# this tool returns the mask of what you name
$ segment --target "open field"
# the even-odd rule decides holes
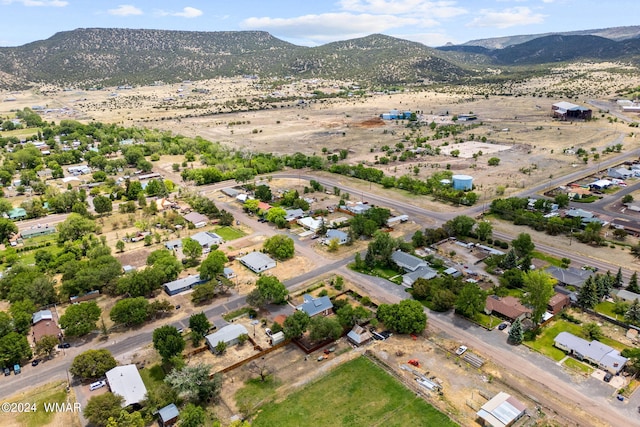
[[[367,358],[360,357],[342,365],[320,380],[289,396],[283,402],[265,406],[251,424],[255,426],[298,426],[306,420],[313,420],[314,425],[368,426],[381,423],[390,426],[404,426],[413,424],[418,419],[426,425],[446,426],[455,424],[419,397],[412,393],[390,376],[374,365]],[[375,395],[369,391],[378,390]]]
[[[18,395],[13,396],[6,401],[10,403],[14,402],[21,404],[26,403],[35,404],[35,411],[21,411],[11,412],[5,411],[0,418],[0,423],[4,427],[39,427],[47,425],[54,426],[79,427],[81,424],[77,413],[70,411],[46,411],[44,405],[55,404],[62,404],[71,403],[72,407],[76,400],[72,392],[66,392],[66,382],[57,382],[48,384]]]

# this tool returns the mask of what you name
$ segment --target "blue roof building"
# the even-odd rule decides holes
[[[296,307],[298,311],[299,310],[304,312],[311,317],[315,316],[319,314],[326,315],[330,314],[333,308],[333,304],[328,296],[324,296],[315,298],[309,294],[305,294],[303,297],[304,303]]]

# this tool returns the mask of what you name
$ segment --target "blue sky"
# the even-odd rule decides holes
[[[379,33],[420,42],[430,46],[441,46],[448,42],[461,43],[475,39],[511,35],[591,29],[640,24],[640,0],[634,0],[396,0],[137,0],[0,0],[0,46],[15,46],[47,38],[60,31],[91,27],[114,28],[139,28],[208,31],[264,30],[279,38],[296,44],[311,46]]]

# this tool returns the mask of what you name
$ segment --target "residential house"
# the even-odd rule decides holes
[[[258,212],[266,212],[272,208],[272,206],[268,203],[260,201],[258,204]]]
[[[640,300],[640,294],[635,293],[627,290],[621,289],[619,290],[612,290],[612,294],[619,299],[624,301],[627,302],[633,302],[636,300]]]
[[[554,340],[554,345],[564,351],[580,360],[585,360],[612,374],[617,375],[624,367],[628,359],[620,355],[619,351],[607,345],[595,340],[589,342],[568,332],[560,332]]]
[[[549,312],[555,315],[564,309],[570,306],[570,300],[568,295],[556,292],[550,299],[548,303],[547,308]]]
[[[276,267],[276,261],[271,258],[267,255],[261,252],[254,251],[246,255],[239,259],[240,262],[248,268],[258,274],[263,272],[269,269]]]
[[[43,227],[37,227],[29,229],[21,230],[20,233],[20,237],[23,239],[28,239],[40,236],[42,236],[56,233],[55,227],[50,227],[47,225]]]
[[[203,249],[203,253],[208,253],[213,246],[218,246],[224,243],[224,239],[220,236],[213,232],[206,231],[208,232],[200,232],[195,234],[190,237],[201,245]]]
[[[504,392],[500,392],[483,405],[476,415],[480,420],[480,424],[484,426],[497,427],[509,427],[526,414],[526,406],[521,402],[512,396]]]
[[[209,221],[207,217],[206,216],[194,211],[187,214],[183,216],[185,220],[191,223],[192,223],[195,228],[201,228],[207,225]]]
[[[242,324],[231,324],[221,328],[217,331],[209,335],[205,336],[205,341],[212,352],[216,352],[215,349],[219,342],[224,342],[227,347],[229,347],[239,343],[239,337],[242,335],[249,335],[247,330]]]
[[[406,272],[403,276],[403,285],[407,287],[411,287],[415,281],[421,278],[427,280],[437,277],[437,272],[428,266],[430,265],[425,260],[404,252],[398,250],[393,252],[391,257],[398,267],[402,268]]]
[[[173,202],[166,198],[160,198],[155,200],[156,206],[159,212],[164,211],[173,208],[176,204],[177,203]]]
[[[532,311],[530,308],[526,307],[520,303],[519,299],[512,296],[499,297],[495,295],[491,295],[486,298],[485,307],[485,314],[490,315],[495,314],[513,321],[517,319],[523,320],[524,318],[529,317]]]
[[[22,220],[27,218],[27,213],[25,209],[20,207],[16,207],[14,208],[8,212],[7,212],[9,219],[14,220]]]
[[[42,180],[46,180],[54,178],[53,177],[52,169],[46,168],[36,172],[37,176]]]
[[[139,404],[146,399],[147,390],[135,364],[128,364],[130,365],[117,366],[106,372],[106,378],[110,389],[112,393],[122,396],[124,398],[123,407]]]
[[[633,176],[633,172],[630,170],[626,168],[622,167],[617,167],[619,168],[608,168],[607,173],[608,177],[622,179],[627,179]]]
[[[326,236],[323,240],[323,244],[328,245],[333,239],[337,239],[339,245],[342,245],[348,243],[348,238],[349,240],[348,234],[340,230],[331,229],[327,231]]]
[[[373,339],[373,337],[371,333],[363,327],[359,325],[355,325],[352,329],[347,335],[347,340],[357,346],[363,345],[367,343]]]
[[[62,336],[61,331],[51,310],[40,310],[32,315],[32,336],[34,344],[36,343],[45,336],[50,335],[58,338]]]
[[[240,191],[235,189],[231,187],[227,187],[229,188],[224,188],[220,190],[223,194],[227,195],[227,196],[235,198],[236,197],[240,194],[241,194]]]
[[[351,212],[354,215],[363,214],[367,211],[372,207],[371,205],[359,202],[358,202],[354,204],[348,204],[346,207],[347,211]]]
[[[326,316],[332,313],[333,305],[329,297],[325,296],[315,298],[309,294],[304,294],[303,297],[304,302],[296,307],[297,310],[305,312],[309,317],[313,317],[320,314]]]
[[[286,209],[285,212],[286,212],[285,219],[288,222],[292,222],[304,217],[304,215],[305,215],[303,210],[299,208],[295,208],[297,209]]]
[[[581,288],[587,279],[595,273],[588,269],[582,269],[571,267],[565,269],[558,267],[552,266],[544,270],[559,282],[558,283],[564,286],[571,286],[575,288]]]
[[[313,232],[317,232],[320,228],[322,228],[324,221],[322,218],[303,217],[299,219],[298,218],[297,222],[299,225]]]
[[[163,286],[165,291],[169,296],[173,296],[191,289],[195,286],[205,283],[205,280],[201,280],[199,274],[197,275],[191,275],[181,279],[166,283]]]
[[[428,266],[428,263],[424,260],[415,256],[399,250],[392,252],[391,258],[395,262],[397,266],[408,272],[412,272],[418,270],[419,268]]]

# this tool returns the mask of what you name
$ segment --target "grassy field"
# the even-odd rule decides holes
[[[57,383],[49,384],[31,391],[26,395],[21,396],[16,402],[32,402],[36,404],[37,410],[34,412],[27,412],[16,414],[15,420],[18,425],[29,427],[37,427],[51,424],[60,425],[64,425],[70,427],[80,425],[78,417],[72,413],[61,414],[54,411],[45,411],[44,404],[59,404],[68,402],[75,403],[75,398],[67,393],[66,388],[66,382],[59,382]],[[1,425],[14,425],[7,418]]]
[[[613,311],[615,304],[611,302],[607,301],[603,301],[596,305],[594,309],[597,312],[608,316],[615,319],[621,318],[622,320],[623,316],[619,315]]]
[[[581,326],[562,320],[556,320],[540,334],[535,341],[525,341],[525,345],[526,345],[547,356],[556,361],[560,361],[565,356],[565,352],[555,347],[554,346],[554,339],[559,333],[565,331],[573,334],[577,336],[581,336]]]
[[[378,425],[391,426],[423,425],[428,426],[456,426],[451,420],[408,389],[364,357],[360,357],[337,368],[319,380],[294,393],[281,403],[264,405],[252,423],[254,427],[272,426],[287,427],[295,427],[309,424],[353,427]]]
[[[502,321],[501,319],[494,316],[490,316],[485,314],[486,313],[477,313],[476,316],[475,321],[476,321],[483,326],[489,329],[491,329],[495,327],[501,323]]]
[[[543,253],[538,251],[534,251],[532,255],[532,257],[549,263],[549,264],[553,266],[560,267],[562,266],[562,262],[561,260],[549,255]]]
[[[246,234],[240,230],[233,228],[229,226],[224,226],[212,230],[226,241],[234,240],[245,236]]]

